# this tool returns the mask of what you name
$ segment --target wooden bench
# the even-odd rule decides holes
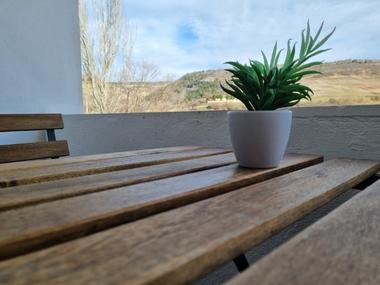
[[[6,163],[18,161],[48,158],[56,158],[69,155],[69,150],[67,142],[68,141],[62,140],[57,141],[55,135],[55,129],[63,129],[64,126],[61,114],[29,114],[25,115],[13,114],[2,114],[0,117],[0,132],[27,131],[46,130],[48,141],[42,142],[27,143],[7,145],[0,145],[0,163]]]
[[[133,152],[119,153],[114,155],[66,159],[64,163],[38,164],[32,161],[16,164],[10,169],[0,169],[0,269],[0,284],[182,284],[194,282],[219,266],[240,256],[246,251],[262,242],[345,191],[366,180],[380,170],[380,163],[366,160],[336,159],[322,162],[322,157],[310,155],[287,155],[279,168],[253,170],[238,167],[230,150],[199,148],[170,149],[159,152],[148,150],[143,153]]]

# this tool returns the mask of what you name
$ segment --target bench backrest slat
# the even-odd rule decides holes
[[[23,131],[43,130],[52,129],[63,129],[64,126],[62,116],[61,114],[20,114],[22,115],[16,114],[2,114],[0,117],[0,132]]]
[[[56,158],[69,155],[69,150],[67,140],[57,141],[56,142],[54,130],[64,128],[63,120],[61,114],[2,114],[0,117],[0,132],[29,131],[46,130],[47,132],[48,142],[40,142],[4,145],[0,145],[0,163],[4,163],[29,160],[49,158]]]
[[[48,158],[56,157],[65,156],[69,155],[69,153],[67,141],[61,140],[63,141],[41,142],[21,144],[5,145],[0,145],[0,163],[29,160]]]

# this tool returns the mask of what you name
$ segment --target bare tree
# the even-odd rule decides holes
[[[157,76],[158,71],[156,67],[145,63],[139,64],[133,62],[131,57],[133,49],[133,33],[125,17],[122,12],[121,0],[80,0],[79,5],[81,28],[81,41],[83,84],[85,91],[85,104],[86,112],[96,112],[100,113],[119,112],[128,112],[133,110],[131,101],[135,105],[142,102],[138,93],[141,88],[141,83],[145,82]]]
[[[142,108],[148,109],[153,102],[151,102],[149,97],[150,89],[148,83],[155,79],[159,73],[158,67],[152,64],[145,62],[138,64],[132,62],[128,62],[127,66],[124,66],[121,76],[120,82],[122,83],[123,103],[123,108],[125,112],[144,111]]]

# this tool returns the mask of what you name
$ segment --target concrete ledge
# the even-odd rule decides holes
[[[65,130],[58,132],[58,137],[64,137],[69,140],[71,153],[75,155],[110,152],[137,149],[186,145],[194,145],[214,147],[230,147],[230,143],[227,122],[226,111],[207,111],[203,112],[140,113],[93,115],[64,115]],[[293,108],[294,115],[292,131],[288,149],[289,152],[322,154],[328,158],[335,157],[347,157],[380,160],[380,105],[368,106],[320,107]]]
[[[380,105],[359,105],[357,106],[339,106],[317,107],[306,107],[294,108],[292,109],[294,117],[359,117],[380,117]]]

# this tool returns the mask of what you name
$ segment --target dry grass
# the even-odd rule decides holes
[[[124,112],[127,110],[130,112],[175,111],[198,110],[221,110],[244,109],[244,107],[239,101],[230,98],[226,98],[224,93],[220,89],[219,84],[229,77],[228,73],[222,70],[212,70],[200,72],[190,73],[179,79],[171,82],[149,83],[141,85],[128,101],[130,106],[131,102],[135,102],[133,107],[126,108],[123,105],[119,106],[119,111]],[[314,91],[314,95],[311,102],[307,101],[300,102],[299,106],[318,106],[341,105],[363,105],[380,104],[380,61],[341,61],[343,62],[327,63],[318,68],[324,75],[312,76],[304,79],[303,83],[311,87]],[[120,85],[113,90],[120,93],[128,87]],[[124,104],[125,99],[121,99],[121,104]],[[84,85],[84,92],[87,93]],[[127,95],[121,94],[122,97]],[[224,97],[221,101],[220,97]]]

